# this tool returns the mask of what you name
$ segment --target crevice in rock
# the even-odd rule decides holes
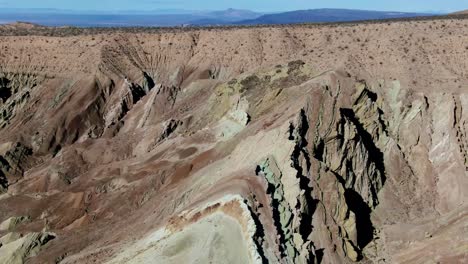
[[[9,87],[9,85],[10,81],[4,77],[0,78],[0,100],[1,98],[2,102],[6,102],[12,95],[12,93]]]
[[[346,118],[353,123],[361,140],[369,154],[369,158],[370,162],[372,162],[376,165],[376,169],[381,173],[382,181],[382,185],[385,183],[386,179],[385,173],[384,156],[382,152],[374,143],[373,137],[365,130],[363,126],[359,121],[359,120],[355,115],[354,111],[352,109],[342,108],[340,110],[342,116]],[[340,124],[344,125],[344,121]],[[342,127],[342,132],[344,129]]]
[[[309,173],[311,165],[309,154],[306,148],[308,144],[306,137],[309,127],[308,121],[304,111],[302,108],[299,118],[299,124],[296,130],[296,141],[297,143],[293,151],[291,158],[294,167],[297,171],[297,177],[299,180],[300,189],[304,191],[304,204],[300,205],[300,199],[298,205],[302,215],[299,231],[305,242],[312,231],[312,216],[315,210],[316,202],[311,195],[313,189],[309,186],[310,180],[303,172]],[[301,156],[305,161],[306,168],[304,169],[301,164],[300,160]]]
[[[345,189],[345,196],[346,202],[349,208],[355,215],[356,219],[357,241],[357,246],[362,249],[373,240],[374,234],[374,227],[371,221],[371,211],[370,207],[366,204],[360,195],[355,191],[351,189]]]
[[[130,89],[132,96],[133,104],[135,104],[143,98],[146,94],[145,90],[140,86],[138,84],[134,84],[132,83],[130,87]]]
[[[278,244],[281,257],[286,257],[286,248],[287,238],[285,233],[285,229],[289,224],[291,220],[291,210],[287,207],[287,203],[284,199],[283,195],[283,186],[279,181],[280,175],[275,175],[269,166],[271,161],[267,159],[263,164],[256,167],[256,176],[262,176],[267,179],[268,184],[266,192],[271,198],[271,204],[273,220],[278,236]],[[281,212],[284,218],[286,213],[290,214],[289,218],[282,221],[282,217]],[[279,182],[275,182],[277,178]]]
[[[154,80],[153,79],[147,72],[143,72],[143,82],[142,86],[143,88],[146,92],[147,93],[153,89],[156,85]]]
[[[324,254],[325,249],[321,248],[323,249],[317,249],[315,250],[316,260],[316,264],[321,264],[323,260]]]
[[[182,122],[171,119],[166,123],[163,131],[159,137],[157,141],[158,143],[166,139],[175,132],[177,128],[181,125],[182,125]]]
[[[8,188],[8,184],[9,186],[8,180],[3,172],[3,171],[0,170],[0,193],[1,193],[5,192]]]
[[[354,105],[356,105],[360,103],[361,101],[367,99],[365,98],[369,98],[374,104],[376,102],[378,97],[376,93],[369,90],[370,89],[364,88],[356,100],[355,99]],[[365,85],[365,83],[361,83],[364,85]]]
[[[323,157],[325,149],[325,143],[323,139],[319,138],[313,148],[313,157],[319,161],[323,161]]]
[[[264,248],[263,250],[263,246],[265,239],[265,231],[263,226],[258,216],[253,209],[248,203],[248,201],[244,201],[247,206],[250,212],[251,217],[254,222],[256,227],[256,231],[254,235],[253,240],[254,241],[257,248],[257,251],[262,260],[262,264],[268,264],[269,262],[265,255]]]
[[[294,132],[295,128],[293,124],[291,123],[289,124],[288,133],[288,140],[294,140]]]
[[[128,88],[128,93],[124,96],[121,98],[120,105],[120,111],[117,117],[117,120],[114,120],[114,123],[119,122],[120,122],[127,116],[128,112],[132,109],[134,105],[140,101],[143,97],[147,95],[147,93],[144,88],[137,84],[127,82]]]
[[[301,195],[297,199],[297,203],[296,210],[298,214],[299,225],[297,226],[295,231],[300,234],[304,243],[303,245],[296,245],[297,248],[299,246],[298,250],[302,250],[306,243],[309,243],[308,248],[309,254],[305,257],[307,262],[313,262],[317,256],[314,255],[315,247],[312,241],[309,241],[309,237],[312,232],[313,228],[312,222],[318,201],[312,197],[312,188],[310,185],[310,178],[311,160],[309,152],[307,148],[308,144],[307,137],[310,128],[308,119],[305,109],[301,109],[297,120],[297,124],[294,130],[294,139],[296,143],[293,151],[291,155],[292,166],[294,167],[297,172],[296,176],[299,180],[299,187],[301,191]]]

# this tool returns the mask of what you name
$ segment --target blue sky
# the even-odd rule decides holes
[[[51,8],[81,10],[142,10],[165,9],[206,10],[219,10],[229,8],[234,8],[249,9],[259,11],[281,11],[302,9],[325,8],[342,8],[376,10],[397,11],[445,11],[447,12],[459,10],[468,9],[468,0],[329,0],[325,1],[313,0],[99,0],[4,0],[0,0],[0,8]]]

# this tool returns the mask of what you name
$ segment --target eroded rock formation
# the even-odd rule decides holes
[[[413,21],[370,24],[217,29],[203,29],[158,33],[134,33],[118,32],[60,37],[32,36],[1,36],[0,42],[0,263],[152,263],[156,259],[161,263],[211,262],[217,263],[426,263],[433,261],[444,263],[466,263],[468,207],[467,74],[467,20],[446,18],[433,21]]]

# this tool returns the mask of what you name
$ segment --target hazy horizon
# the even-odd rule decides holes
[[[140,9],[131,9],[109,10],[91,10],[93,9],[85,10],[63,9],[51,8],[1,8],[0,13],[16,13],[14,12],[23,13],[45,13],[68,14],[85,14],[83,15],[94,14],[98,15],[101,14],[105,15],[122,14],[153,14],[157,15],[166,14],[170,14],[174,15],[181,14],[188,14],[205,13],[221,11],[234,10],[250,11],[261,14],[289,12],[301,10],[319,10],[323,9],[350,10],[374,11],[383,12],[391,12],[414,13],[440,14],[449,13],[453,11],[432,10],[412,11],[390,10],[364,9],[340,8],[313,8],[299,9],[287,10],[267,11],[263,11],[248,9],[231,8],[219,9],[190,10],[186,9],[150,9],[146,10]]]
[[[79,2],[73,2],[54,0],[46,0],[38,2],[31,0],[0,0],[0,8],[4,10],[20,9],[77,12],[81,13],[86,12],[98,13],[141,12],[161,11],[164,12],[179,12],[183,13],[192,12],[200,12],[232,9],[243,9],[258,12],[283,12],[296,10],[319,9],[325,8],[338,9],[347,9],[379,11],[447,13],[467,9],[468,7],[468,0],[450,0],[446,1],[432,0],[418,0],[408,1],[404,0],[384,1],[358,0],[354,1],[336,0],[327,1],[326,3],[319,3],[301,0],[291,0],[286,2],[277,0],[266,1],[253,1],[243,0],[233,1],[229,0],[220,2],[213,0],[194,1],[182,0],[169,1],[165,0],[148,0],[132,1],[128,0],[100,1],[83,0]]]
[[[38,8],[40,9],[29,9],[5,8],[0,11],[0,24],[13,23],[19,21],[48,26],[106,27],[126,26],[161,26],[165,27],[187,25],[195,26],[249,24],[283,24],[329,22],[337,22],[396,18],[440,15],[444,13],[418,12],[384,11],[355,9],[343,9],[325,8],[276,12],[257,12],[246,9],[203,10],[199,11],[170,9],[148,10],[141,11],[135,10],[105,11],[84,11]]]
[[[356,1],[352,4],[335,1],[328,2],[327,5],[306,3],[303,1],[291,0],[291,5],[286,6],[273,0],[270,6],[274,6],[276,10],[267,11],[258,9],[266,9],[266,4],[254,4],[241,1],[236,4],[231,2],[209,6],[205,5],[212,0],[199,1],[200,5],[194,6],[186,0],[170,1],[153,1],[141,0],[129,7],[126,0],[117,0],[111,8],[105,9],[109,4],[105,1],[97,3],[91,3],[86,0],[79,3],[59,3],[54,0],[45,0],[39,5],[31,3],[26,5],[30,0],[21,0],[14,2],[10,0],[0,0],[0,25],[20,21],[49,26],[107,27],[122,26],[144,26],[215,25],[256,24],[334,22],[397,18],[422,16],[443,15],[452,11],[423,10],[417,11],[403,10],[384,5],[368,5],[364,7],[358,4],[366,3],[365,0]],[[182,8],[178,3],[188,4]],[[430,6],[434,8],[438,6]]]

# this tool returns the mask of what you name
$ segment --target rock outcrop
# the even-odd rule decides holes
[[[22,178],[25,170],[30,162],[27,161],[32,154],[32,150],[30,148],[26,147],[20,143],[13,144],[5,143],[1,149],[8,148],[5,153],[0,153],[0,193],[8,188],[9,184],[13,183],[17,181]]]
[[[466,262],[468,207],[468,132],[466,52],[468,19],[441,18],[434,21],[401,21],[340,25],[307,25],[253,28],[169,29],[159,32],[130,32],[124,29],[95,34],[95,29],[86,29],[82,35],[63,29],[31,28],[31,36],[25,27],[15,36],[0,36],[0,223],[0,263],[151,263],[156,259],[162,263],[184,263],[190,260],[209,263],[461,263]],[[48,32],[57,37],[41,36]]]
[[[24,263],[27,258],[35,256],[39,252],[41,248],[51,240],[55,238],[54,234],[44,233],[31,233],[19,238],[17,237],[12,240],[11,236],[8,238],[2,237],[7,243],[0,245],[0,262],[7,264],[17,264]]]
[[[17,225],[29,220],[29,217],[21,216],[23,217],[11,217],[7,219],[0,224],[0,231],[9,231],[14,229]]]
[[[45,77],[26,71],[20,73],[10,72],[4,72],[0,68],[0,127],[3,128],[10,124],[11,119],[15,116],[18,111],[23,111],[29,107],[28,103],[33,89],[42,83]]]

